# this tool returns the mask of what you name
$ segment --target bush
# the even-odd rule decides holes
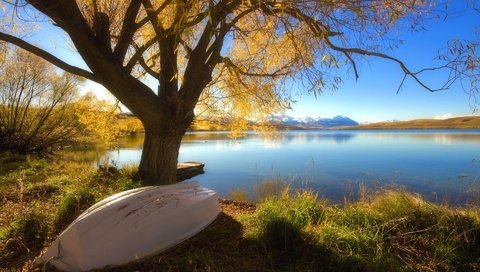
[[[0,153],[9,152],[16,154],[31,154],[39,156],[48,156],[60,148],[77,144],[84,144],[100,143],[110,147],[120,133],[120,129],[115,119],[116,107],[113,103],[97,99],[91,92],[82,96],[78,96],[78,87],[83,79],[67,73],[57,74],[54,66],[34,55],[19,49],[7,48],[5,57],[0,60]]]
[[[60,75],[56,73],[54,66],[39,58],[27,52],[18,49],[7,51],[6,57],[0,65],[0,117],[0,152],[5,151],[20,154],[31,154],[42,155],[51,153],[52,148],[70,144],[73,137],[82,132],[82,128],[71,105],[77,94],[77,86],[80,82],[79,78],[69,74]]]

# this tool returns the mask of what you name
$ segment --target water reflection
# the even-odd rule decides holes
[[[363,137],[371,137],[383,141],[396,140],[400,139],[417,141],[428,142],[433,142],[444,144],[450,144],[456,142],[476,143],[480,143],[480,139],[479,135],[480,131],[475,129],[469,130],[397,130],[385,130],[378,130],[356,131]]]
[[[293,132],[287,132],[279,133],[277,140],[285,144],[303,144],[325,142],[330,142],[338,144],[346,143],[356,137],[356,134],[347,132],[336,132],[322,131],[322,133],[310,133],[302,131],[297,131]]]
[[[144,135],[143,133],[139,133],[137,134],[133,134],[123,138],[118,142],[118,146],[121,148],[142,148],[144,139]]]
[[[199,144],[213,142],[224,142],[221,148],[228,146],[237,151],[241,146],[232,143],[240,143],[245,141],[261,139],[265,149],[278,149],[283,145],[294,144],[325,143],[329,142],[337,144],[344,144],[359,136],[363,139],[372,139],[380,142],[403,140],[401,141],[433,142],[441,144],[449,144],[461,142],[468,143],[480,143],[480,139],[478,130],[449,130],[407,131],[403,130],[393,131],[373,130],[375,131],[317,131],[315,134],[310,131],[285,131],[263,132],[256,132],[250,131],[245,133],[245,137],[236,139],[229,138],[230,132],[226,131],[214,132],[187,132],[182,140],[184,144]],[[144,134],[135,134],[121,139],[118,145],[121,148],[141,148],[143,145]]]
[[[475,182],[480,183],[480,163],[471,163],[476,159],[480,159],[480,130],[401,130],[349,131],[332,130],[330,131],[307,131],[247,132],[245,138],[231,139],[228,132],[189,132],[184,136],[179,157],[179,161],[200,161],[206,164],[206,173],[198,178],[202,184],[216,190],[223,196],[228,196],[232,188],[249,188],[254,191],[255,184],[267,179],[278,178],[295,181],[293,186],[313,188],[322,195],[334,200],[340,200],[344,197],[347,183],[362,182],[367,185],[378,184],[382,186],[393,183],[437,200],[447,192],[455,199],[462,199]],[[106,152],[99,155],[114,161],[117,165],[139,163],[143,141],[143,134],[123,139],[120,149]]]
[[[92,148],[88,148],[68,150],[62,150],[59,154],[60,158],[71,161],[73,161],[81,163],[94,163],[97,165],[100,160],[105,157],[105,156],[108,152],[108,150],[104,148],[100,147],[94,149]]]

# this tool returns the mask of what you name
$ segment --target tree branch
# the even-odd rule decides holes
[[[128,48],[136,30],[136,26],[135,21],[137,16],[140,9],[141,3],[140,1],[131,1],[131,2],[126,11],[125,16],[120,34],[118,41],[114,50],[114,55],[118,61],[122,64],[125,58]]]
[[[165,101],[170,101],[171,109],[176,112],[177,103],[178,79],[177,54],[178,40],[176,38],[179,34],[172,32],[172,34],[166,35],[165,30],[161,24],[150,0],[142,0],[142,2],[150,22],[158,38],[158,42],[160,55],[160,72],[158,77],[159,83],[158,88],[158,96]],[[178,7],[175,15],[174,22],[180,20],[181,12]],[[150,73],[149,70],[146,71]]]
[[[343,53],[352,65],[356,79],[359,77],[356,64],[351,55],[352,54],[357,54],[367,56],[374,56],[390,60],[397,63],[401,68],[405,75],[402,80],[397,90],[397,94],[403,85],[407,76],[413,78],[417,83],[430,92],[434,92],[447,89],[448,87],[448,83],[440,88],[435,89],[428,86],[420,80],[418,76],[421,72],[426,71],[426,69],[416,72],[412,72],[401,60],[382,53],[374,52],[358,48],[348,48],[337,46],[330,41],[329,37],[343,34],[339,32],[332,32],[329,28],[313,18],[304,14],[297,8],[288,7],[276,8],[274,3],[265,4],[259,3],[262,10],[267,14],[286,14],[307,24],[313,34],[317,36],[325,42],[333,50]],[[429,70],[440,69],[442,68],[434,68]]]
[[[434,89],[428,86],[420,80],[417,75],[421,72],[413,72],[400,60],[391,56],[381,53],[369,51],[363,49],[357,48],[346,48],[337,46],[332,43],[326,36],[324,40],[330,48],[336,51],[340,52],[344,54],[349,54],[353,53],[366,56],[373,56],[382,58],[390,60],[397,63],[405,74],[405,76],[409,76],[415,80],[418,84],[430,92],[434,92],[446,89],[445,86],[440,88]],[[397,91],[398,92],[402,86],[405,80],[404,77]],[[425,69],[421,70],[425,72]]]
[[[184,57],[188,59],[193,50],[192,49],[181,37],[178,37],[179,41],[179,44],[183,46],[186,52],[186,54],[187,55]]]
[[[158,9],[154,11],[155,16],[157,16],[164,10],[166,6],[172,2],[172,0],[167,0],[162,3],[162,4]],[[142,27],[147,23],[148,23],[150,19],[149,15],[141,20],[136,24],[136,29],[138,29]]]
[[[136,63],[137,63],[145,52],[158,41],[158,37],[155,36],[155,37],[146,42],[145,44],[140,47],[136,48],[136,51],[129,61],[125,67],[129,73],[130,72],[131,72]]]
[[[230,58],[226,57],[221,57],[221,61],[225,64],[226,67],[233,69],[236,73],[247,76],[256,77],[269,77],[273,79],[280,76],[288,75],[290,73],[286,72],[281,72],[281,71],[291,66],[288,64],[280,68],[273,72],[269,73],[254,73],[243,70],[235,64],[234,64]]]
[[[142,0],[143,5],[147,14],[148,22],[149,20],[154,30],[157,37],[162,37],[164,30],[158,20],[158,15],[156,11],[154,9],[152,4],[150,0]]]
[[[260,4],[262,11],[268,15],[275,14],[283,14],[288,15],[302,22],[306,23],[313,33],[320,36],[320,37],[325,36],[329,37],[334,36],[342,35],[344,33],[338,32],[334,32],[329,29],[322,24],[317,20],[301,12],[298,8],[289,7],[275,8],[275,2],[269,3],[269,7],[264,4]]]
[[[94,81],[98,83],[102,83],[94,74],[88,71],[75,66],[70,65],[58,58],[48,52],[18,38],[14,36],[1,32],[0,33],[0,40],[2,40],[13,44],[37,56],[42,58],[60,68],[67,72],[77,75],[90,80]]]
[[[146,62],[143,58],[144,57],[140,57],[139,62],[139,63],[145,71],[153,77],[157,79],[160,77],[160,73],[154,71]]]

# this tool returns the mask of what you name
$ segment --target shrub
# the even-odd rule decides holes
[[[77,86],[80,82],[79,78],[66,73],[62,75],[56,74],[54,66],[31,54],[18,49],[9,51],[0,67],[0,116],[4,117],[0,119],[0,152],[5,151],[20,154],[33,154],[42,155],[50,153],[53,148],[70,144],[73,137],[80,133],[82,129],[74,111],[72,111],[71,103],[77,95]]]

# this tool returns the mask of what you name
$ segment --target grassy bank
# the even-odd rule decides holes
[[[480,271],[480,211],[479,207],[461,208],[451,208],[426,202],[420,196],[403,191],[385,190],[365,197],[360,201],[342,206],[332,205],[308,191],[294,192],[287,189],[272,197],[267,197],[258,204],[228,200],[220,200],[223,210],[216,221],[198,235],[162,254],[121,267],[106,269],[102,271]],[[31,262],[71,221],[90,205],[113,193],[139,186],[130,179],[133,169],[122,169],[118,171],[96,170],[87,165],[69,162],[19,161],[9,159],[0,163],[0,271],[42,270],[31,266]]]

